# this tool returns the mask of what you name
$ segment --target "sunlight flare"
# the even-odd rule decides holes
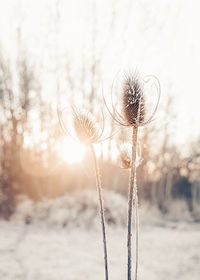
[[[85,152],[85,147],[82,145],[81,144],[68,141],[67,142],[66,140],[59,143],[57,143],[57,149],[59,153],[59,154],[63,160],[69,164],[73,164],[81,162],[83,160]]]

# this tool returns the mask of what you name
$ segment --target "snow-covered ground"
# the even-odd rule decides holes
[[[17,215],[10,222],[0,221],[0,279],[11,280],[17,279],[36,280],[99,280],[104,278],[103,254],[101,232],[99,224],[95,223],[90,227],[83,227],[81,223],[72,223],[68,226],[61,224],[55,223],[55,217],[50,219],[51,223],[44,220],[44,215],[36,219],[29,224],[25,224]],[[144,220],[145,212],[141,210],[139,272],[139,280],[169,280],[173,279],[192,280],[200,280],[200,224],[188,221],[163,221],[160,217],[150,219],[150,216],[157,216],[153,211],[149,212],[147,217],[149,222]],[[111,225],[107,228],[110,279],[117,280],[126,279],[126,232],[125,225],[121,224]],[[87,222],[89,218],[85,219],[81,215],[76,217],[77,220],[82,220]],[[122,204],[122,202],[116,195],[116,199]],[[90,211],[86,208],[86,217]],[[58,215],[59,221],[62,215]]]
[[[85,280],[99,280],[104,278],[101,237],[97,230],[88,230],[77,228],[70,230],[64,229],[42,228],[34,226],[25,226],[15,225],[11,223],[1,223],[0,274],[0,279],[13,279],[62,280],[76,280],[80,279]],[[139,279],[160,280],[178,279],[187,280],[199,280],[200,274],[200,228],[192,226],[185,225],[181,228],[146,227],[141,228],[140,239],[140,256]],[[110,260],[110,279],[126,279],[126,249],[125,242],[126,234],[123,228],[108,229],[108,238],[109,244],[108,249]]]

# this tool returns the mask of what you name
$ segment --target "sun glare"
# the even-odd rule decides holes
[[[95,144],[94,147],[97,158],[98,157],[101,155],[101,148],[102,150],[101,144]]]
[[[64,141],[60,143],[59,144],[57,147],[59,151],[60,156],[61,156],[64,161],[70,164],[73,164],[81,162],[84,156],[85,152],[85,147],[82,145],[81,144],[68,141]]]

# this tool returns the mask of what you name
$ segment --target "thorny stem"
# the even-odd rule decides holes
[[[90,147],[94,160],[95,165],[96,181],[97,188],[99,197],[100,216],[102,228],[103,240],[104,253],[105,271],[105,279],[108,280],[108,269],[107,252],[106,235],[105,226],[105,222],[104,211],[102,195],[102,187],[100,171],[97,160],[93,145],[91,143]]]
[[[135,242],[136,240],[135,249],[135,280],[137,280],[138,260],[138,241],[139,229],[138,208],[138,198],[137,194],[136,173],[136,156],[137,148],[138,130],[138,126],[133,126],[132,143],[132,153],[131,168],[129,181],[129,185],[128,206],[128,232],[127,239],[128,259],[128,280],[131,280],[131,255],[132,257],[131,250],[132,229],[132,216],[133,200],[135,200]]]
[[[135,250],[135,280],[137,280],[138,268],[138,261],[139,245],[139,222],[138,205],[138,197],[137,188],[137,184],[135,184],[135,243],[136,241]]]

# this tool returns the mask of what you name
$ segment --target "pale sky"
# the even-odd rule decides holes
[[[84,65],[87,72],[87,62],[92,58],[93,40],[94,35],[96,40],[95,49],[96,55],[99,56],[100,79],[106,87],[110,86],[118,71],[137,67],[142,75],[154,74],[159,78],[162,89],[161,104],[157,119],[161,118],[161,126],[164,121],[162,117],[162,109],[165,103],[167,94],[175,98],[173,111],[178,116],[173,125],[174,138],[182,145],[200,134],[199,122],[200,118],[200,85],[199,81],[200,57],[199,53],[200,47],[200,34],[199,30],[200,22],[199,12],[200,8],[200,0],[131,0],[103,0],[99,1],[89,0],[59,0],[0,0],[0,43],[7,57],[15,59],[17,50],[17,28],[21,29],[21,36],[24,46],[33,61],[38,67],[39,74],[44,84],[44,92],[48,97],[49,102],[53,102],[56,82],[52,73],[57,66],[57,72],[64,92],[63,56],[67,54],[67,58],[71,63],[73,70],[73,78],[79,82],[80,68]],[[56,3],[60,4],[56,11]],[[77,92],[77,96],[81,96],[81,92]],[[85,87],[90,86],[87,81]]]

